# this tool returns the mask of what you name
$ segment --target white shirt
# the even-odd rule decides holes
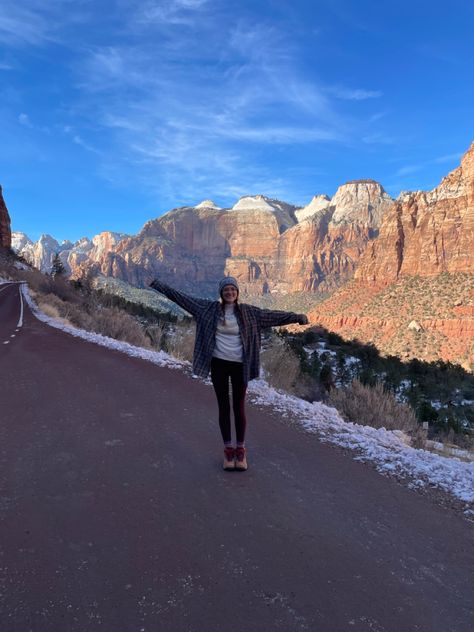
[[[235,314],[235,308],[234,304],[225,304],[225,321],[221,315],[219,318],[215,336],[215,348],[213,353],[213,357],[234,362],[243,362],[243,350],[238,323]]]

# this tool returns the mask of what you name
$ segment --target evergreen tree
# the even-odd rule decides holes
[[[323,365],[321,369],[319,379],[326,391],[330,391],[331,389],[335,387],[334,377],[332,367],[329,361],[326,361]]]
[[[344,386],[350,379],[350,372],[346,364],[346,356],[343,350],[339,349],[336,354],[336,358],[335,375],[337,380],[340,385]]]
[[[59,253],[56,253],[54,257],[52,262],[51,273],[50,273],[53,278],[54,278],[61,275],[65,273],[65,268],[60,258]]]

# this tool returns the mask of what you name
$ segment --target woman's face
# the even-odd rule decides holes
[[[236,302],[238,296],[238,292],[236,288],[232,285],[227,285],[223,287],[222,292],[222,296],[224,303],[232,303]]]

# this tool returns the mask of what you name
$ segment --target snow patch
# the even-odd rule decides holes
[[[405,434],[400,431],[390,431],[383,428],[378,429],[344,421],[336,410],[318,402],[311,403],[275,390],[262,380],[254,380],[249,385],[249,390],[255,403],[269,406],[285,414],[294,416],[307,431],[318,435],[320,439],[353,450],[357,451],[356,460],[369,461],[375,464],[377,470],[382,473],[396,473],[400,476],[410,478],[410,486],[420,487],[430,486],[439,487],[467,504],[474,503],[474,463],[467,463],[455,458],[448,458],[423,450],[407,446]]]

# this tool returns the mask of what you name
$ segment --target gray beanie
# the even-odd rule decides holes
[[[222,279],[219,283],[219,295],[221,295],[222,290],[225,286],[230,285],[234,286],[239,292],[239,288],[237,280],[233,277],[231,276],[227,276]]]

